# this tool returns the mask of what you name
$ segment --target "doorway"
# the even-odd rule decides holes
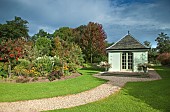
[[[131,52],[124,52],[123,51],[122,56],[121,60],[122,58],[121,63],[121,67],[123,71],[131,71],[133,67],[133,53]]]

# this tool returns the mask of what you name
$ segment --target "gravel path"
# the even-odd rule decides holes
[[[85,104],[96,101],[103,98],[107,97],[112,94],[120,90],[123,85],[127,82],[132,81],[144,81],[157,80],[161,78],[154,70],[149,70],[149,74],[150,78],[143,78],[125,77],[107,76],[101,76],[101,74],[96,74],[93,76],[98,77],[104,79],[110,80],[110,81],[95,88],[88,91],[86,91],[76,94],[64,96],[49,98],[34,100],[23,101],[11,102],[6,102],[0,103],[0,112],[37,112],[47,110],[51,110],[64,108],[68,108]]]
[[[115,76],[110,76],[98,74],[96,74],[93,76],[104,79],[109,80],[109,83],[114,84],[112,85],[121,87],[125,85],[125,83],[130,82],[144,81],[148,81],[157,80],[161,79],[161,78],[157,72],[153,69],[150,68],[148,71],[148,75],[149,77],[148,78],[144,78],[130,77],[121,77],[117,75]],[[108,74],[122,74],[119,72],[115,73],[114,71],[113,73],[111,72]]]
[[[63,108],[67,108],[81,105],[96,101],[100,99],[104,98],[112,94],[120,89],[120,87],[111,85],[112,84],[103,84],[91,90],[76,94],[60,97],[49,98],[36,100],[22,101],[7,103],[9,102],[1,103],[0,104],[0,112],[36,112],[46,110],[51,110]]]

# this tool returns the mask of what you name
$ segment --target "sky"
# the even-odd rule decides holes
[[[37,33],[41,28],[50,33],[53,33],[57,29],[61,27],[66,27],[75,28],[81,25],[86,25],[90,22],[96,22],[102,24],[105,31],[107,35],[107,42],[115,42],[119,40],[123,37],[130,31],[130,34],[142,43],[147,40],[147,41],[151,42],[152,46],[153,47],[157,46],[155,40],[159,33],[163,32],[169,35],[170,37],[170,0],[0,0],[0,23],[3,24],[7,21],[13,20],[15,16],[19,16],[23,19],[28,21],[29,33],[31,36]]]

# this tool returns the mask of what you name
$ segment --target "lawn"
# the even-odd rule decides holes
[[[91,75],[101,71],[99,70],[90,68],[88,69],[79,69],[78,71],[84,75],[82,75],[80,76],[75,78],[62,81],[51,82],[35,83],[23,83],[25,84],[17,83],[0,83],[0,102],[10,102],[22,100],[30,100],[34,99],[47,98],[52,97],[65,95],[78,93],[84,91],[91,89],[106,82],[106,81],[101,79],[95,78]]]
[[[170,112],[170,68],[162,67],[155,67],[156,71],[160,74],[163,79],[162,80],[145,82],[131,82],[127,83],[123,89],[119,92],[99,101],[84,105],[72,108],[66,109],[54,110],[51,112],[125,112],[161,112]]]

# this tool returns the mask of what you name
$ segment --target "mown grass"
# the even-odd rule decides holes
[[[129,95],[130,95],[141,100],[154,108],[159,110],[162,111],[166,112],[170,112],[170,68],[166,67],[155,67],[156,71],[159,73],[162,78],[162,80],[148,82],[140,83],[142,82],[134,83],[128,83],[125,87],[127,90]]]
[[[34,99],[47,98],[52,97],[65,95],[78,93],[84,91],[91,89],[101,84],[106,82],[106,81],[101,79],[95,78],[91,75],[100,71],[100,70],[89,68],[87,69],[79,69],[78,71],[84,75],[75,78],[62,81],[51,82],[35,83],[26,83],[22,84],[18,83],[0,83],[0,102],[10,102],[22,100],[30,100]]]
[[[119,92],[110,96],[107,98],[99,101],[84,105],[72,108],[66,109],[54,110],[51,112],[161,112],[170,112],[170,68],[162,67],[155,67],[156,71],[160,74],[163,79],[162,80],[143,82],[131,82],[127,83],[123,89]]]

